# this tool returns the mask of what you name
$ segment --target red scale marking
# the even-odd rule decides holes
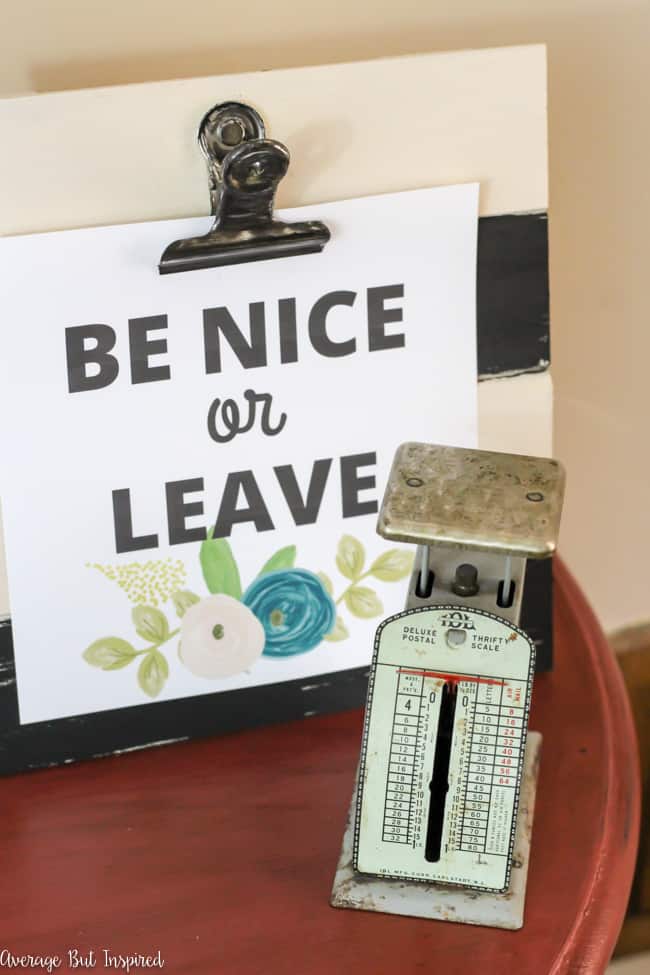
[[[400,674],[414,675],[426,677],[437,677],[449,682],[453,685],[463,682],[474,682],[480,684],[484,684],[500,686],[505,686],[506,681],[487,677],[458,674],[453,674],[428,670],[400,668],[399,671]]]

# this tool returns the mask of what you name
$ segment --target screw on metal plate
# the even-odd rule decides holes
[[[322,250],[330,237],[329,229],[319,221],[289,223],[275,219],[273,213],[274,198],[279,183],[288,170],[290,158],[288,148],[279,142],[266,138],[264,121],[252,107],[236,102],[225,102],[214,107],[204,116],[199,127],[199,144],[207,160],[211,206],[215,221],[207,235],[173,241],[160,258],[159,271],[163,274],[318,252]]]
[[[475,596],[479,591],[478,574],[477,569],[473,564],[463,563],[457,567],[452,585],[452,591],[459,596]]]

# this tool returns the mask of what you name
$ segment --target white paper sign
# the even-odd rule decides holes
[[[310,676],[361,666],[370,661],[374,631],[382,616],[401,610],[412,551],[385,543],[375,532],[376,514],[394,450],[405,439],[473,446],[476,439],[475,281],[478,186],[464,185],[327,204],[286,212],[288,219],[322,219],[333,237],[321,254],[160,277],[156,263],[169,241],[205,232],[210,220],[179,220],[9,238],[0,241],[2,333],[2,494],[21,723],[25,723]]]

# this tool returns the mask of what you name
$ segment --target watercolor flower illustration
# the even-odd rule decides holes
[[[295,566],[297,551],[294,544],[278,549],[265,563],[244,591],[237,562],[227,539],[213,538],[210,530],[206,539],[199,545],[198,558],[207,595],[202,597],[184,586],[188,574],[182,561],[169,559],[113,566],[88,562],[88,566],[116,583],[133,604],[131,616],[136,635],[145,643],[140,648],[122,637],[106,636],[95,641],[81,654],[88,665],[106,671],[118,671],[138,661],[137,678],[141,690],[150,698],[157,698],[171,675],[166,646],[177,636],[179,663],[199,679],[216,680],[249,670],[261,658],[282,659],[309,652],[326,642],[341,642],[351,636],[343,611],[360,620],[381,616],[384,607],[375,589],[364,583],[371,579],[386,583],[404,579],[412,569],[412,553],[396,548],[384,552],[368,565],[363,544],[351,535],[343,535],[338,544],[334,563],[345,583],[337,598],[330,575]],[[170,604],[181,624],[173,629],[162,606]]]
[[[179,651],[179,659],[196,676],[212,679],[231,676],[247,669],[254,664],[264,650],[266,637],[264,628],[257,616],[240,601],[225,594],[214,594],[189,607],[182,618]]]
[[[367,569],[365,548],[360,541],[351,535],[344,535],[339,541],[336,557],[336,565],[339,572],[349,583],[334,603],[338,608],[342,603],[353,616],[363,619],[376,617],[383,613],[383,604],[374,589],[359,584],[367,579],[371,578],[386,582],[400,581],[411,573],[413,562],[413,554],[407,550],[393,548],[378,556]],[[332,630],[323,638],[328,641],[335,642],[348,639],[349,632],[344,618],[339,614]],[[319,576],[328,593],[333,594],[333,585],[329,576],[320,571]]]
[[[287,657],[314,649],[333,628],[336,620],[336,609],[333,601],[318,576],[304,569],[287,569],[273,571],[257,578],[248,588],[243,596],[243,603],[250,608],[263,625],[266,638],[263,654],[274,657]]]

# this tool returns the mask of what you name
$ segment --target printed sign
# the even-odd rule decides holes
[[[2,449],[1,488],[21,723],[26,723],[346,670],[369,663],[377,618],[401,609],[412,551],[388,546],[375,535],[376,511],[394,450],[401,441],[416,440],[473,446],[476,438],[475,308],[477,185],[464,185],[334,203],[291,211],[290,219],[324,219],[333,233],[324,253],[160,277],[156,263],[168,241],[205,232],[209,220],[177,220],[2,239]]]

